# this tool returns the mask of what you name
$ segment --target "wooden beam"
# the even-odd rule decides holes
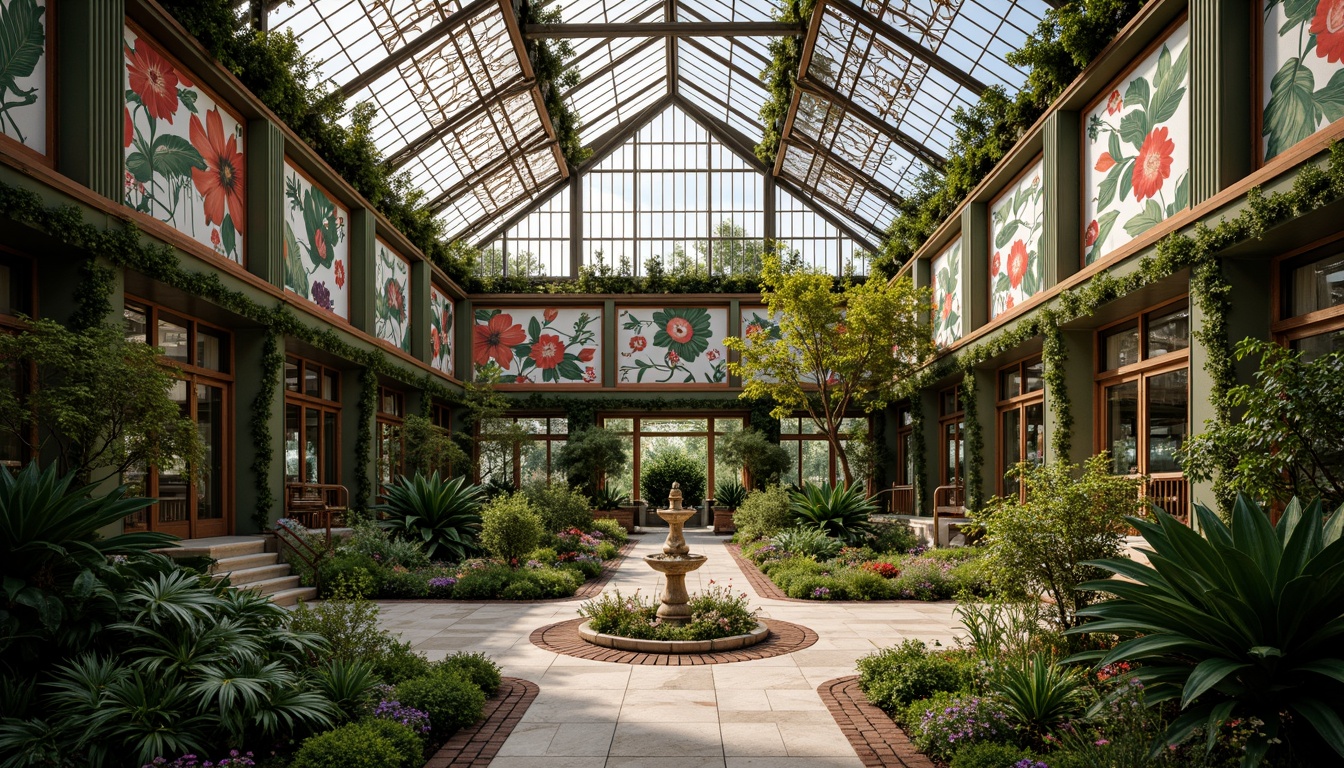
[[[892,191],[885,188],[867,173],[808,138],[796,133],[781,141],[781,147],[786,144],[795,144],[819,157],[825,162],[834,165],[861,186],[894,207],[899,207],[903,201],[901,197]]]
[[[368,86],[403,62],[426,50],[446,36],[463,22],[477,15],[492,5],[496,4],[497,0],[476,0],[434,26],[406,45],[389,55],[342,86],[341,91],[349,96]]]
[[[676,38],[681,37],[775,37],[801,35],[804,29],[801,25],[778,22],[625,22],[607,24],[599,23],[527,24],[522,31],[525,39],[571,39],[594,38],[610,39],[636,37]]]
[[[534,151],[554,144],[554,139],[543,132],[537,139],[512,151],[507,151],[474,171],[472,175],[464,178],[428,202],[427,207],[431,212],[436,214],[443,210],[452,200],[477,184],[482,182],[496,171],[518,159],[522,158]]]

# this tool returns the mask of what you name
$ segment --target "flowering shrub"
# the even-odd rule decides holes
[[[581,605],[578,613],[589,619],[589,626],[596,632],[637,639],[672,640],[706,640],[745,634],[754,629],[757,623],[757,611],[749,608],[747,592],[733,593],[731,586],[716,586],[712,580],[709,589],[691,594],[688,606],[692,613],[688,624],[680,626],[660,623],[656,615],[658,604],[650,598],[642,597],[637,590],[632,596],[622,596],[620,592],[606,593]]]
[[[991,699],[963,694],[939,693],[928,699],[916,702],[905,713],[904,724],[913,744],[922,752],[938,760],[947,760],[961,745],[978,742],[1009,742],[1015,737],[1003,708]]]
[[[812,590],[811,595],[812,599],[818,599],[822,600],[829,599],[831,592],[829,588],[825,587],[817,587]]]
[[[252,752],[241,753],[236,749],[230,751],[228,757],[222,758],[218,763],[209,760],[201,761],[199,757],[193,754],[188,754],[171,761],[163,757],[156,757],[152,762],[145,764],[142,768],[250,768],[255,765]]]
[[[373,717],[392,721],[408,727],[417,734],[426,735],[431,731],[429,714],[422,710],[402,705],[398,700],[382,699],[374,710]]]
[[[892,563],[877,561],[873,562],[865,562],[860,567],[864,570],[870,571],[888,579],[896,578],[902,571]]]

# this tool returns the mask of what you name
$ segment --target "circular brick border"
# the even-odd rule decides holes
[[[666,654],[633,652],[602,647],[587,642],[580,637],[578,628],[586,619],[578,618],[541,627],[533,631],[529,637],[532,644],[544,650],[573,657],[605,662],[638,665],[693,666],[740,662],[780,656],[810,647],[819,639],[814,631],[804,626],[774,619],[761,619],[770,630],[770,637],[757,645],[734,651],[694,654]]]
[[[848,676],[822,683],[816,691],[866,768],[935,768],[935,763],[927,756],[917,751],[903,730],[882,710],[869,702],[860,689],[858,676]]]
[[[489,765],[538,694],[540,689],[536,684],[519,678],[503,677],[497,693],[485,701],[482,718],[477,723],[454,734],[425,764],[425,768],[482,768]]]

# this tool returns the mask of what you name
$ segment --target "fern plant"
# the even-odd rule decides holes
[[[409,477],[403,476],[384,488],[386,502],[371,508],[383,516],[380,524],[397,535],[421,543],[431,560],[462,561],[479,551],[478,540],[481,523],[480,511],[483,501],[481,487],[468,483],[463,476],[444,481],[436,472],[427,477],[418,473]]]

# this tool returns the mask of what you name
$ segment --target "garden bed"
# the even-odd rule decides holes
[[[791,556],[777,549],[767,540],[741,545],[725,541],[725,547],[761,598],[800,602],[826,601],[869,602],[876,600],[903,600],[936,601],[950,599],[960,594],[982,595],[986,588],[980,552],[972,548],[924,551],[918,548],[901,553],[878,554],[867,548],[845,548],[832,559],[820,561],[808,556]]]

